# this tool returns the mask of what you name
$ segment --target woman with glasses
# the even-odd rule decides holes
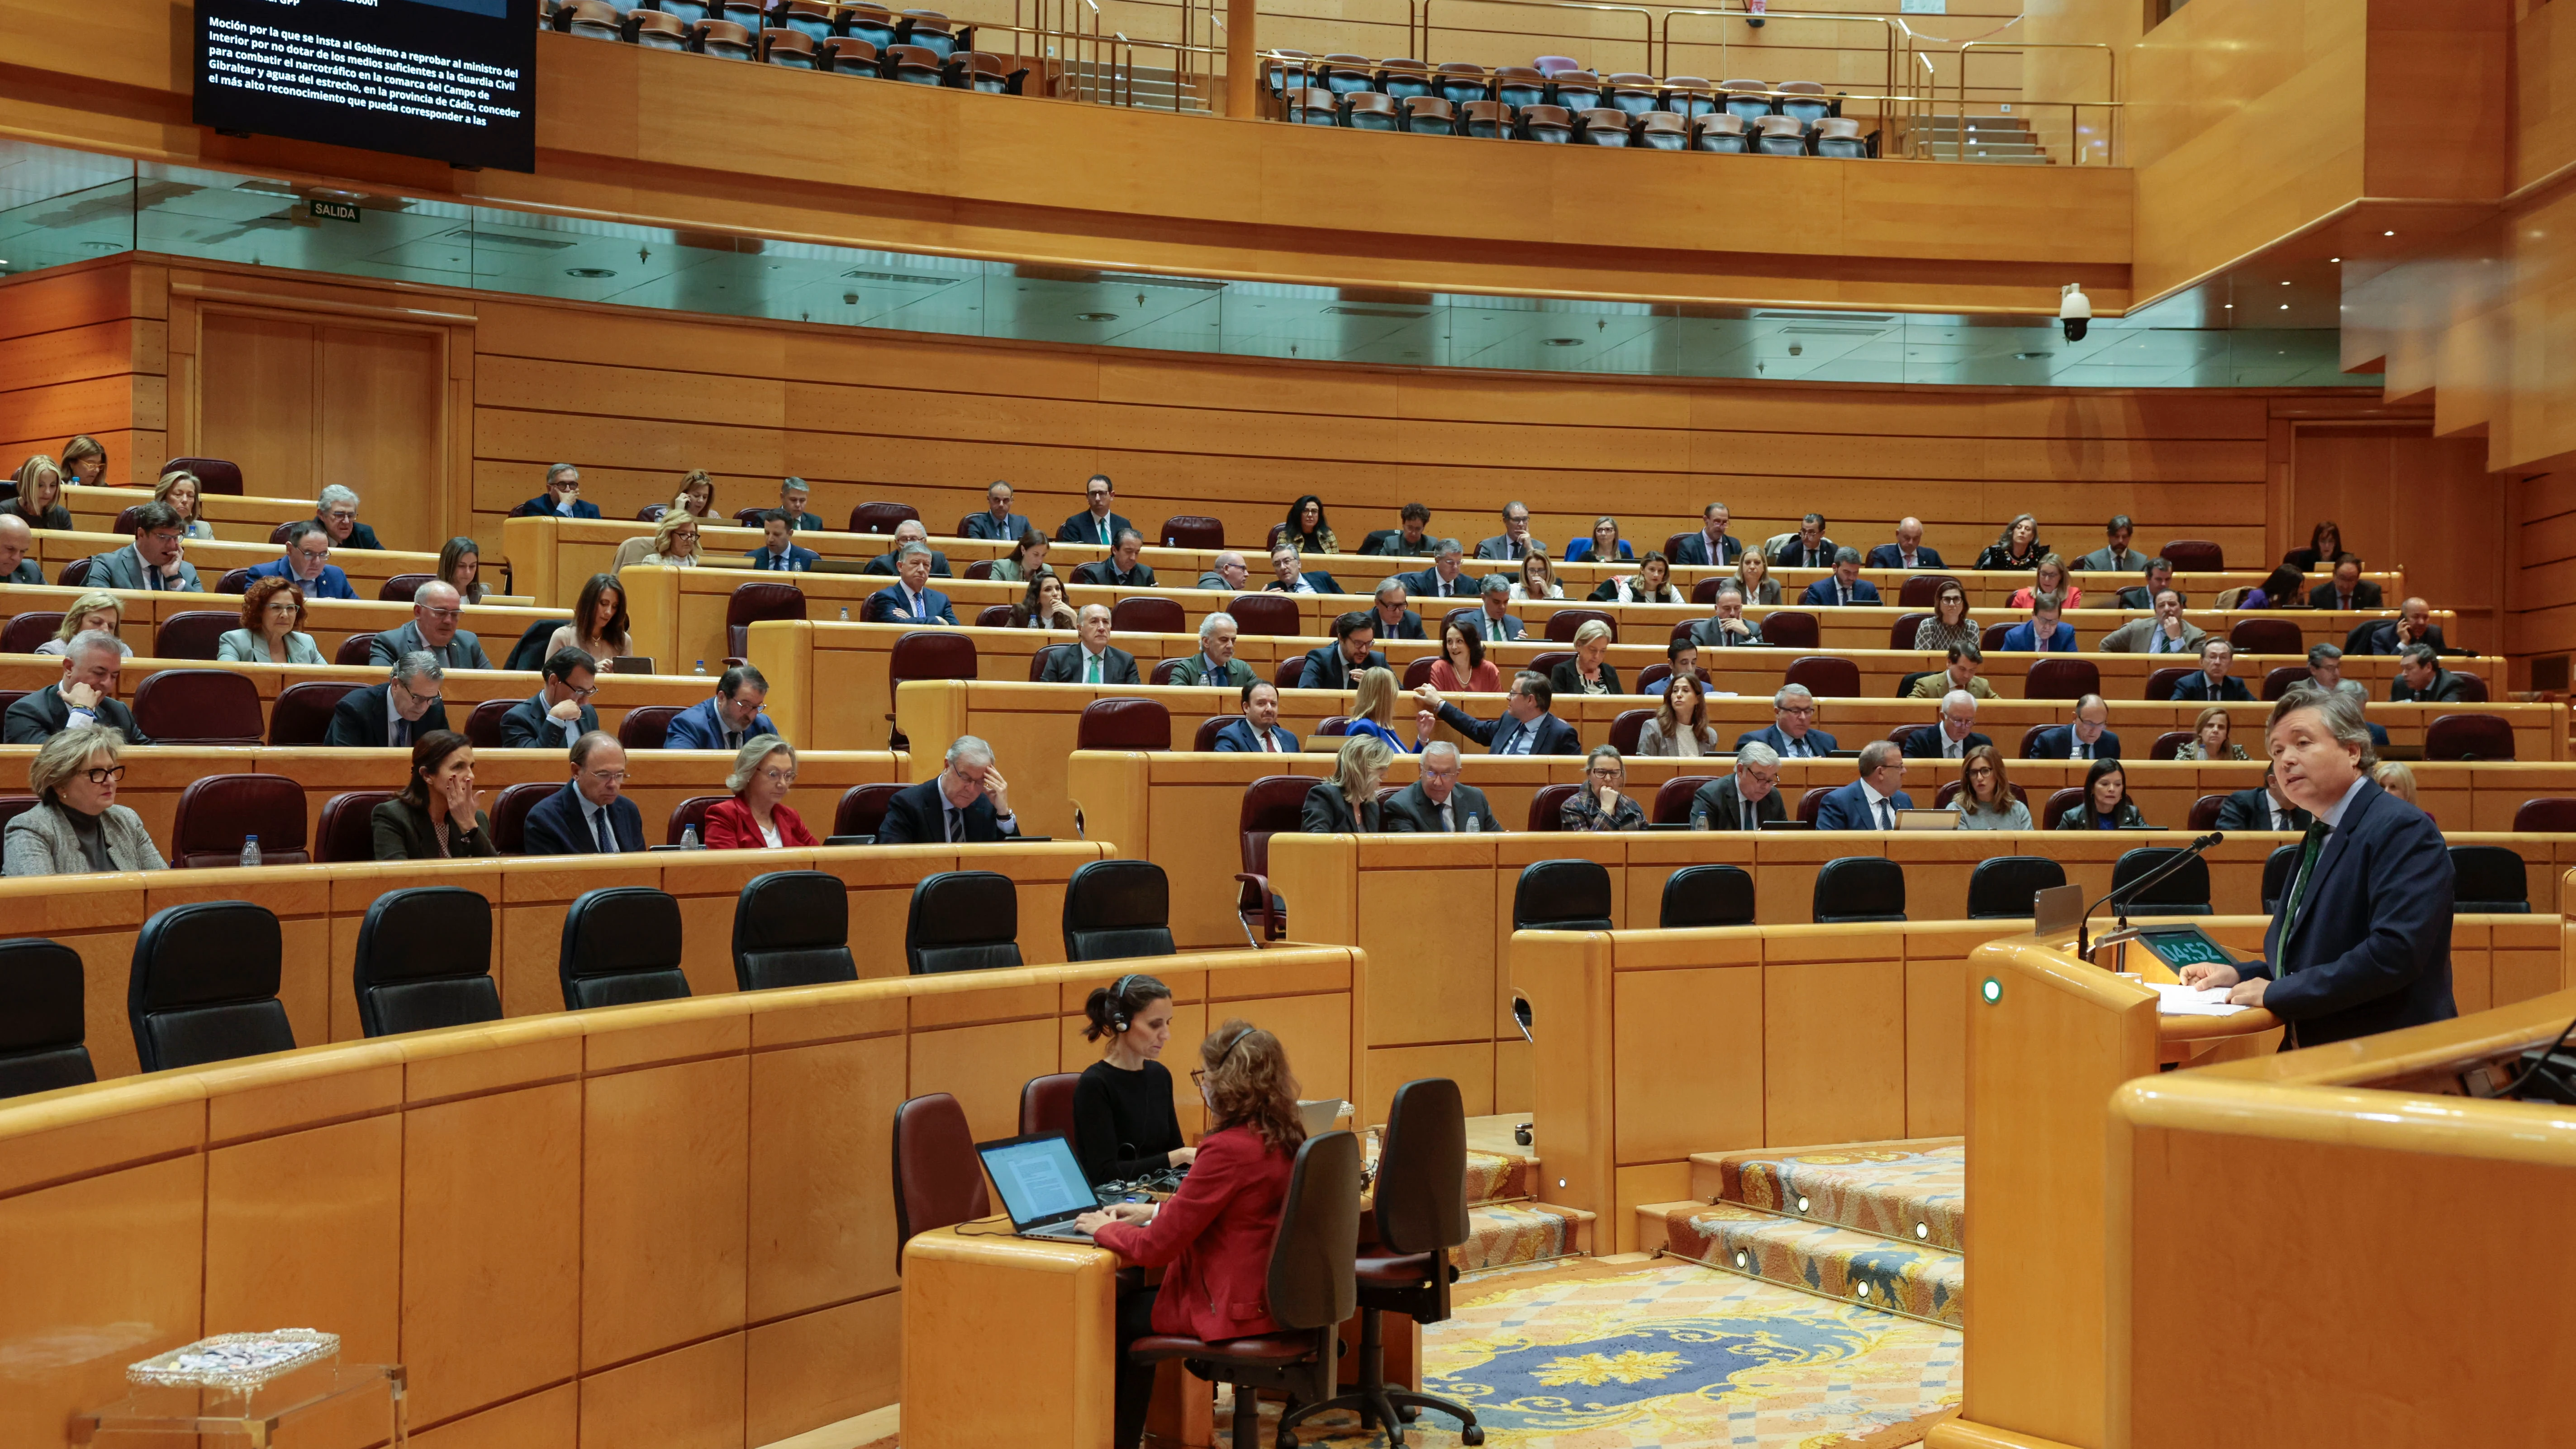
[[[370,816],[373,858],[379,861],[426,860],[497,855],[488,818],[480,808],[475,784],[473,747],[464,735],[441,729],[422,736],[412,747],[410,771],[404,789],[396,798],[376,806]]]
[[[101,486],[110,462],[105,448],[88,434],[72,437],[65,444],[59,460],[67,483],[82,486]]]
[[[66,653],[70,640],[83,632],[96,631],[115,636],[120,632],[123,603],[117,594],[101,590],[84,593],[73,601],[54,637],[38,644],[32,653],[60,657]],[[119,637],[118,644],[122,657],[131,658],[135,652]]]
[[[821,845],[784,801],[797,777],[797,756],[793,747],[777,735],[752,737],[738,750],[736,764],[726,783],[734,798],[716,803],[706,816],[705,844],[712,849],[807,848]]]
[[[2012,792],[2002,755],[1991,745],[1979,744],[1966,749],[1961,763],[1961,787],[1949,807],[1961,816],[1960,828],[1981,830],[2028,830],[2034,827],[2028,806]]]
[[[303,592],[287,579],[267,576],[254,582],[244,595],[241,610],[242,627],[219,636],[218,661],[270,664],[327,664],[314,640],[302,630],[306,615]]]
[[[117,761],[124,736],[112,726],[88,725],[65,729],[48,739],[30,761],[29,782],[40,803],[9,821],[0,848],[0,874],[15,877],[164,869],[166,864],[137,813],[114,802],[125,770]]]
[[[1982,631],[1970,615],[1968,599],[1963,586],[1956,579],[1945,579],[1936,590],[1933,615],[1918,625],[1913,648],[1925,652],[1945,652],[1952,647],[1978,645]]]
[[[636,560],[640,564],[697,567],[702,561],[700,550],[700,520],[687,513],[672,509],[658,521],[648,550]]]
[[[1587,757],[1585,778],[1581,789],[1560,808],[1560,826],[1565,831],[1629,831],[1645,829],[1643,808],[1624,792],[1624,762],[1616,748],[1605,744],[1594,748]]]

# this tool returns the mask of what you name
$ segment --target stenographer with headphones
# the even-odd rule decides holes
[[[1103,1058],[1083,1071],[1074,1096],[1075,1147],[1088,1180],[1095,1186],[1149,1177],[1191,1162],[1194,1150],[1185,1145],[1176,1111],[1173,1079],[1158,1059],[1170,1036],[1173,1008],[1171,988],[1151,976],[1130,973],[1109,986],[1093,989],[1086,1002],[1087,1039],[1104,1042]]]

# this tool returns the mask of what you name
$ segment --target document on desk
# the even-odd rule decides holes
[[[2159,1015],[2224,1017],[2240,1013],[2250,1008],[2228,1003],[2229,987],[2194,988],[2177,983],[2144,983],[2158,994]]]

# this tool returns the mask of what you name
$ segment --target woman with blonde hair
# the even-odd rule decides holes
[[[1945,579],[1937,589],[1932,616],[1918,625],[1913,646],[1918,651],[1946,653],[1952,647],[1978,645],[1982,633],[1970,614],[1968,599],[1963,586],[1956,579]]]
[[[1301,832],[1323,834],[1377,832],[1380,819],[1375,794],[1396,754],[1385,741],[1371,734],[1348,735],[1338,752],[1333,777],[1310,788],[1301,810]]]
[[[1533,547],[1521,561],[1517,579],[1510,587],[1509,597],[1512,602],[1527,602],[1533,600],[1563,600],[1563,588],[1554,575],[1551,562],[1543,551]]]
[[[1770,563],[1760,549],[1747,549],[1739,560],[1733,577],[1741,588],[1747,605],[1776,606],[1783,600],[1780,582],[1769,576]]]
[[[2398,796],[2409,804],[2421,808],[2417,795],[2417,782],[2409,766],[2402,762],[2391,760],[2382,760],[2371,769],[2371,778],[2387,792]]]
[[[94,629],[114,636],[118,634],[122,618],[122,602],[116,594],[104,591],[92,591],[80,595],[65,613],[54,637],[37,645],[33,653],[60,657],[65,654],[70,640],[80,633]],[[134,651],[119,636],[118,645],[123,657],[132,658]]]
[[[1705,690],[1694,669],[1676,669],[1663,693],[1655,717],[1643,723],[1635,752],[1640,757],[1703,757],[1716,755],[1720,748],[1717,735],[1706,716]]]
[[[700,520],[687,512],[675,509],[665,513],[657,523],[648,548],[636,561],[641,564],[695,567],[701,565],[700,536]]]
[[[59,462],[67,485],[102,486],[109,461],[107,451],[92,436],[76,435],[65,443]]]
[[[2048,550],[2038,541],[2035,515],[2024,513],[2014,517],[2005,527],[1995,543],[1987,546],[1973,566],[1979,570],[2017,570],[2035,567],[2038,560]]]
[[[1574,658],[1556,664],[1550,671],[1550,686],[1559,696],[1614,695],[1621,693],[1620,680],[1614,667],[1606,662],[1612,636],[1611,626],[1595,618],[1580,625],[1574,637]]]
[[[1669,561],[1661,551],[1649,551],[1640,563],[1639,574],[1615,576],[1606,580],[1589,596],[1591,600],[1623,603],[1686,604],[1687,598],[1678,587],[1671,583]]]
[[[153,499],[170,505],[179,515],[183,525],[183,538],[209,540],[214,537],[211,526],[198,516],[202,490],[202,483],[194,474],[184,470],[174,470],[163,475],[153,487]]]
[[[1961,788],[1953,798],[1950,808],[1961,816],[1960,828],[1979,830],[2028,830],[2034,827],[2028,806],[2013,793],[2002,755],[1993,745],[1983,744],[1968,747],[1961,760]]]
[[[39,454],[27,458],[14,475],[16,496],[0,504],[0,512],[21,517],[31,528],[71,531],[74,526],[71,516],[60,500],[63,483],[62,471],[52,458]]]
[[[725,783],[734,797],[711,806],[706,817],[705,843],[709,849],[811,848],[821,844],[783,801],[797,779],[797,755],[791,744],[776,735],[760,735],[747,740],[737,753],[736,762]]]
[[[2034,598],[2043,594],[2054,594],[2059,597],[2062,609],[2071,610],[2079,607],[2082,591],[2080,586],[2074,584],[2060,556],[2052,553],[2042,557],[2034,567],[2033,583],[2016,591],[2008,600],[2008,608],[2028,611]]]
[[[45,741],[29,764],[29,782],[40,803],[9,821],[0,850],[0,872],[12,877],[165,869],[166,865],[137,813],[114,802],[125,769],[117,761],[125,737],[113,726],[92,724],[64,729]]]
[[[1587,756],[1585,777],[1582,787],[1560,808],[1560,827],[1572,832],[1629,831],[1645,829],[1643,807],[1622,789],[1625,781],[1624,762],[1616,748],[1605,744],[1593,748]]]
[[[2224,707],[2213,706],[2202,710],[2195,720],[2194,738],[2178,746],[2174,758],[2178,761],[2246,761],[2251,757],[2243,746],[2232,742],[2232,718]]]
[[[714,510],[712,478],[705,469],[693,469],[683,475],[676,498],[665,514],[676,512],[701,520],[719,519]]]
[[[1397,678],[1390,668],[1380,666],[1364,669],[1357,680],[1352,713],[1345,718],[1345,736],[1370,735],[1380,740],[1396,753],[1409,753],[1412,749],[1391,728],[1400,691]]]

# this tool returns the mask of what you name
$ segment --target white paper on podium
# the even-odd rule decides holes
[[[2159,1015],[2177,1015],[2222,1017],[2237,1014],[2250,1008],[2228,1003],[2229,988],[2221,987],[2198,989],[2176,983],[2144,983],[2159,995]]]

